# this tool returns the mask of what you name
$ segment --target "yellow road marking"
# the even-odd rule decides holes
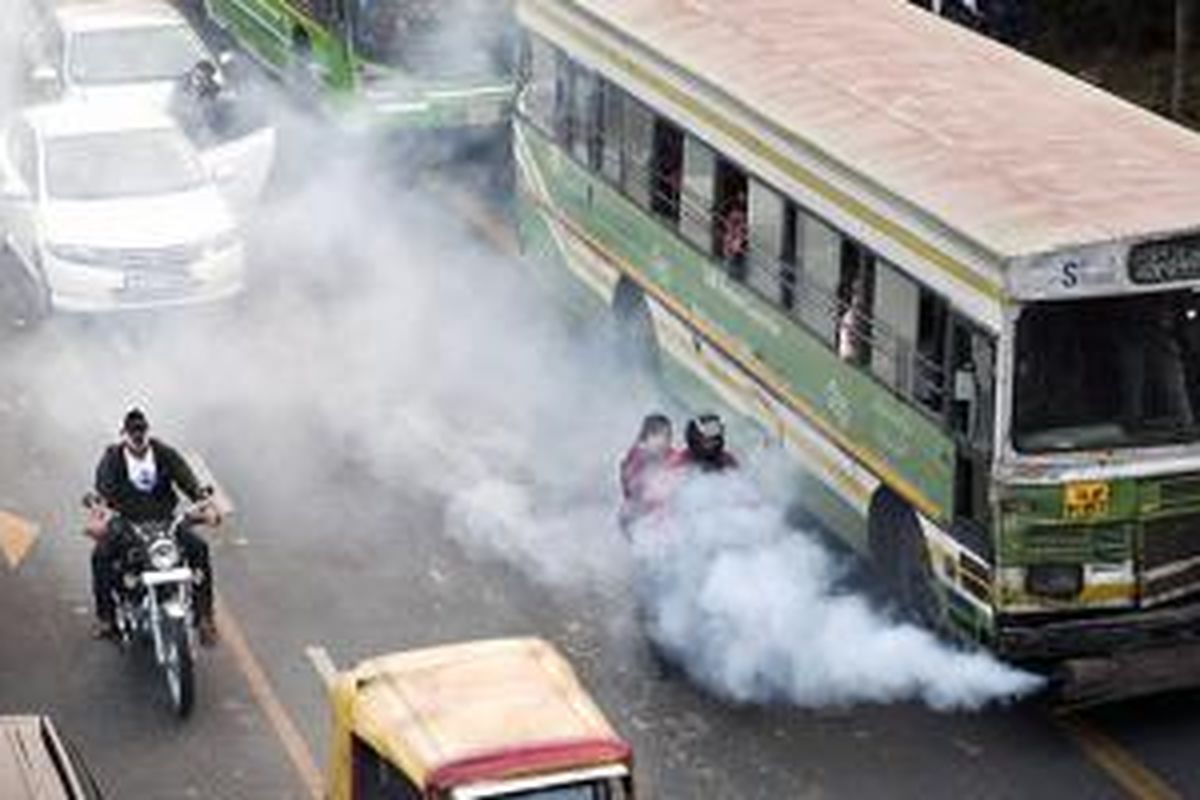
[[[275,692],[263,668],[253,653],[241,628],[219,596],[216,602],[216,615],[223,638],[249,687],[254,699],[282,745],[295,771],[313,800],[320,800],[324,797],[323,777],[315,759],[295,723]]]
[[[309,646],[304,649],[307,656],[322,682],[327,689],[333,686],[336,681],[338,672],[336,667],[326,648],[322,646]]]
[[[1182,800],[1182,795],[1174,789],[1163,779],[1144,765],[1112,738],[1079,716],[1067,715],[1056,720],[1058,725],[1073,739],[1088,759],[1101,769],[1131,797],[1141,800]]]
[[[194,472],[201,485],[209,485],[213,487],[214,493],[212,497],[213,504],[223,517],[227,517],[234,513],[236,509],[232,499],[223,486],[217,479],[205,460],[197,451],[187,451],[184,456]]]
[[[11,569],[16,569],[28,554],[39,533],[39,529],[36,524],[17,515],[4,511],[0,511],[0,547]]]

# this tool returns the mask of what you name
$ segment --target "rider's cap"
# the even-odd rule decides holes
[[[122,430],[128,433],[135,433],[147,431],[149,426],[148,421],[145,415],[140,409],[134,408],[125,415]]]

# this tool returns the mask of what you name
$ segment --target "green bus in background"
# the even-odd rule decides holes
[[[373,132],[458,130],[501,133],[506,131],[513,93],[513,49],[511,8],[505,0],[202,0],[207,20],[233,37],[252,56],[347,129]]]
[[[513,138],[520,234],[529,262],[579,308],[623,321],[681,394],[723,404],[768,431],[809,477],[798,499],[815,518],[877,565],[875,574],[927,623],[1014,661],[1058,670],[1068,702],[1092,702],[1200,683],[1200,180],[1200,136],[906,3],[830,3],[826,0],[689,3],[648,0],[517,0],[522,56]]]

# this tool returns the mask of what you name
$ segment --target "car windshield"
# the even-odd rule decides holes
[[[184,24],[171,24],[149,27],[88,31],[72,36],[69,54],[69,73],[72,79],[81,84],[112,84],[172,80],[179,78],[206,55],[195,37]]]
[[[1027,307],[1018,319],[1013,438],[1015,448],[1026,453],[1154,446],[1200,439],[1200,295],[1192,291],[1176,291],[1138,297],[1038,304]]]
[[[512,70],[512,41],[505,17],[495,9],[496,4],[480,0],[351,0],[355,15],[353,28],[355,49],[360,57],[374,63],[398,67],[418,77],[448,79],[507,76]]]
[[[191,146],[179,132],[172,128],[63,136],[48,140],[46,148],[46,184],[49,197],[64,200],[98,200],[183,192],[197,188],[205,182],[205,171]]]

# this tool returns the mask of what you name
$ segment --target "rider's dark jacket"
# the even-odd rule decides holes
[[[177,485],[193,502],[201,497],[201,486],[185,459],[173,448],[151,437],[149,444],[153,451],[156,470],[156,481],[150,492],[139,491],[130,480],[122,445],[116,444],[107,447],[96,469],[95,488],[108,505],[129,521],[135,523],[169,519],[173,516],[178,500],[175,489]]]

